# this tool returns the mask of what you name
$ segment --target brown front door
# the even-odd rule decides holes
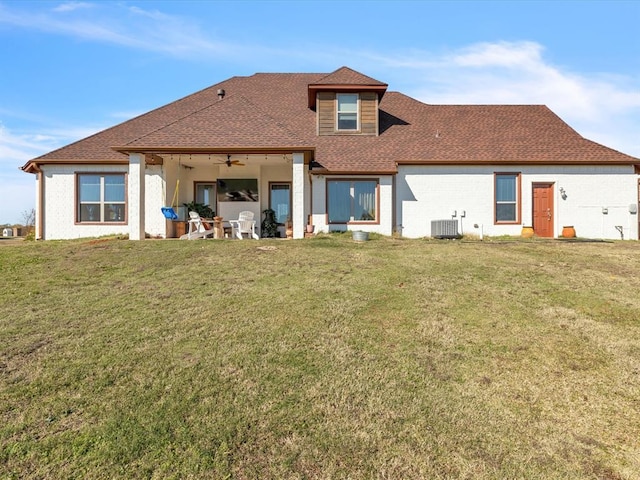
[[[541,184],[533,184],[533,228],[536,235],[540,237],[554,237],[554,213],[553,190],[553,184]]]

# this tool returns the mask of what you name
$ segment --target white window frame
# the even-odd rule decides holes
[[[77,172],[76,175],[76,223],[80,224],[95,223],[116,223],[120,224],[127,223],[127,177],[126,173],[120,172]],[[105,177],[122,176],[124,185],[124,199],[121,201],[107,201],[105,198]],[[93,201],[82,201],[81,196],[81,178],[84,176],[90,176],[99,177],[99,200]],[[89,205],[97,207],[96,218],[88,220],[81,220],[82,216],[81,211],[84,205]],[[105,205],[119,205],[118,211],[111,211],[115,218],[106,218],[105,209]]]
[[[360,127],[360,95],[357,93],[337,93],[336,96],[336,131],[359,131]],[[356,97],[356,111],[340,111],[340,97]],[[356,127],[352,129],[350,128],[340,128],[340,115],[353,115],[355,112],[356,118]]]

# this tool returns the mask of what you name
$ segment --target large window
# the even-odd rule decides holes
[[[116,174],[77,174],[77,222],[109,223],[126,222],[126,194],[125,173]]]
[[[517,173],[499,173],[495,175],[495,223],[519,223],[520,175]]]
[[[280,224],[284,224],[291,215],[291,184],[286,182],[278,183],[272,182],[269,186],[269,205],[275,212],[276,221]]]
[[[358,130],[358,94],[337,94],[337,130]]]
[[[340,223],[377,221],[377,192],[378,182],[374,180],[329,180],[327,183],[327,207],[329,223]]]

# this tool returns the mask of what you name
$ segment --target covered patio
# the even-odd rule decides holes
[[[257,225],[256,234],[261,237],[260,227],[264,211],[269,208],[275,211],[279,231],[284,237],[284,225],[287,220],[291,222],[294,238],[303,238],[308,216],[311,211],[311,184],[309,167],[313,154],[313,150],[299,150],[277,148],[246,149],[176,148],[140,148],[122,147],[116,149],[129,157],[127,189],[127,215],[130,228],[129,239],[142,240],[146,235],[161,236],[165,238],[178,237],[188,229],[188,209],[184,204],[203,204],[224,222],[238,218],[240,212],[252,212]],[[173,207],[179,218],[175,220],[167,219],[161,209],[168,206]]]

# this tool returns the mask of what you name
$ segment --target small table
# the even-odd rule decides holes
[[[214,217],[213,219],[214,239],[218,239],[231,238],[233,234],[233,229],[230,223],[223,221],[223,217]]]

